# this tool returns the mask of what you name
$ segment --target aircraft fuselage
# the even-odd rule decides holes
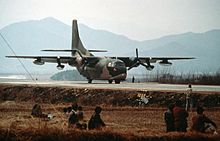
[[[127,70],[124,62],[118,59],[113,59],[106,57],[101,57],[99,58],[98,58],[92,62],[89,63],[87,62],[82,63],[82,61],[78,62],[78,64],[76,67],[80,74],[87,78],[89,80],[94,80],[92,79],[101,80],[109,80],[110,82],[113,80],[119,81],[121,80],[125,80],[125,79],[127,75]]]

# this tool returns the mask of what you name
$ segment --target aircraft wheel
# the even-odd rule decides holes
[[[109,84],[112,84],[113,80],[108,80]]]
[[[88,83],[92,83],[92,79],[88,79]]]
[[[115,84],[120,84],[120,80],[115,80]]]

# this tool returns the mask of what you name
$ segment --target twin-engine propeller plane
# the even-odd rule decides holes
[[[119,84],[121,81],[126,79],[127,74],[127,70],[129,70],[140,65],[144,66],[147,70],[151,70],[155,67],[150,63],[155,63],[159,60],[159,64],[165,65],[169,65],[173,64],[168,60],[194,59],[193,58],[185,57],[139,57],[138,55],[138,51],[136,48],[136,57],[98,57],[94,56],[91,52],[105,52],[105,50],[89,50],[85,49],[80,39],[78,29],[77,20],[73,20],[72,27],[72,49],[68,50],[55,50],[51,49],[43,50],[41,51],[63,52],[71,52],[72,55],[67,57],[68,56],[7,56],[5,57],[12,58],[16,58],[35,59],[33,63],[38,65],[42,65],[46,62],[53,63],[57,63],[57,69],[61,69],[65,68],[63,64],[68,64],[73,67],[76,67],[80,74],[87,78],[89,84],[90,82],[91,84],[92,80],[108,80],[109,83],[112,83],[114,80],[116,84]]]

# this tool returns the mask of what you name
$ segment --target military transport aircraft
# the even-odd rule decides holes
[[[136,49],[136,57],[98,57],[94,56],[91,52],[105,52],[105,50],[89,50],[85,49],[80,39],[78,29],[77,20],[73,20],[72,25],[72,49],[68,50],[55,50],[51,49],[43,50],[41,51],[64,52],[71,52],[72,56],[7,56],[5,57],[12,58],[16,58],[35,59],[33,63],[38,65],[42,65],[46,62],[53,63],[57,63],[57,69],[61,69],[65,68],[63,64],[68,64],[73,67],[76,67],[80,74],[87,78],[89,84],[90,82],[91,84],[92,80],[108,80],[109,83],[112,83],[114,80],[117,85],[118,84],[122,81],[126,79],[127,74],[127,70],[129,70],[140,65],[144,66],[147,70],[151,70],[155,67],[150,63],[155,63],[159,60],[159,64],[166,65],[171,65],[172,63],[168,61],[170,60],[191,59],[195,59],[191,57],[139,57],[138,54],[138,49]]]

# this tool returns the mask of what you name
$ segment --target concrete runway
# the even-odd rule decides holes
[[[4,79],[0,79],[0,84],[27,84],[43,86],[49,86],[58,87],[62,86],[63,87],[75,87],[79,88],[80,87],[84,88],[88,88],[115,89],[130,89],[149,90],[172,90],[183,91],[187,89],[187,85],[173,84],[168,84],[148,83],[135,83],[121,82],[121,84],[108,84],[108,82],[106,81],[93,81],[93,83],[92,84],[88,84],[87,81],[33,81],[22,79],[13,79],[15,80],[9,79],[11,80]],[[220,92],[220,86],[200,85],[192,85],[193,91],[207,91]]]

